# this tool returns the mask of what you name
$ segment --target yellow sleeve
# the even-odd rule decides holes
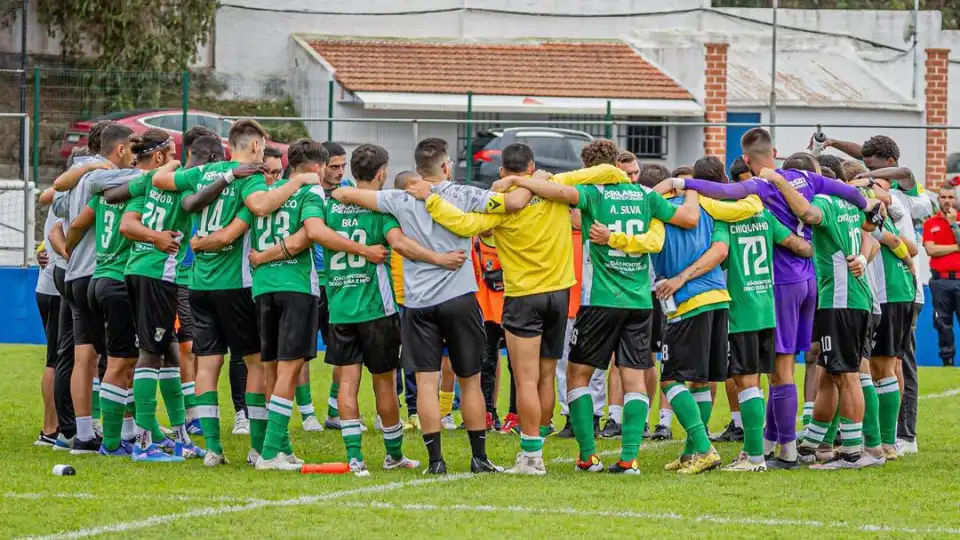
[[[494,228],[505,220],[506,214],[492,214],[466,213],[436,194],[432,194],[426,201],[426,209],[435,221],[455,234],[464,237],[471,237],[483,232]]]
[[[650,222],[648,231],[640,235],[628,235],[624,233],[611,233],[608,245],[613,248],[629,254],[654,253],[659,253],[663,249],[665,238],[665,226],[660,220],[654,219]]]
[[[717,220],[731,223],[741,221],[757,215],[763,211],[763,206],[760,198],[756,195],[751,195],[741,200],[735,201],[720,201],[700,195],[699,202],[702,208],[712,217]]]
[[[623,171],[613,165],[605,164],[592,167],[553,175],[551,181],[570,186],[586,184],[616,184],[629,182],[629,179]]]

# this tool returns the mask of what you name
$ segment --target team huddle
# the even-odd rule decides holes
[[[694,475],[723,465],[706,429],[713,407],[712,384],[725,383],[742,430],[742,450],[723,471],[793,469],[806,462],[819,469],[861,468],[896,459],[902,388],[898,376],[922,298],[913,261],[917,248],[912,222],[922,199],[910,170],[897,166],[889,138],[875,137],[861,147],[837,141],[832,145],[865,162],[797,152],[778,168],[771,134],[758,127],[743,135],[743,155],[727,173],[720,159],[703,157],[688,172],[655,179],[640,174],[637,159],[608,140],[595,140],[582,150],[583,169],[556,175],[537,170],[532,149],[518,142],[502,149],[501,179],[488,190],[451,182],[453,162],[443,139],[424,139],[415,148],[416,171],[402,172],[386,190],[389,155],[378,145],[362,144],[348,157],[353,182],[341,181],[346,157],[340,145],[303,139],[288,146],[286,174],[261,125],[241,119],[230,128],[228,160],[219,137],[199,127],[184,133],[185,165],[176,160],[174,142],[164,130],[152,129],[140,136],[109,121],[96,125],[89,136],[89,156],[78,156],[44,197],[53,203],[43,232],[50,259],[36,288],[48,339],[44,425],[37,444],[146,462],[174,462],[197,457],[210,467],[225,465],[217,383],[227,355],[243,362],[241,429],[251,440],[246,462],[260,470],[301,470],[288,433],[293,409],[299,408],[306,429],[319,429],[309,391],[309,362],[317,356],[317,332],[327,346],[324,361],[334,368],[327,425],[341,430],[350,471],[366,477],[358,396],[363,367],[371,374],[387,469],[421,467],[403,453],[404,425],[397,396],[402,377],[429,457],[425,473],[446,474],[440,431],[453,426],[449,414],[456,380],[474,473],[544,474],[543,441],[551,432],[559,379],[562,407],[579,448],[577,471],[639,474],[638,454],[656,391],[687,434],[681,455],[665,468]],[[486,432],[494,426],[500,346],[506,344],[511,380],[511,413],[504,428],[519,431],[520,453],[506,472],[486,455]],[[622,440],[619,458],[606,468],[596,452],[598,398],[595,383],[608,370],[619,378],[616,432]],[[796,355],[811,346],[804,418],[799,440],[796,425],[798,394],[793,378]],[[171,428],[163,430],[156,417],[159,388]],[[771,380],[767,403],[760,386],[761,373]],[[203,448],[190,438],[203,434]]]

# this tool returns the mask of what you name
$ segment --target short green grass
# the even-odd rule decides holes
[[[688,479],[661,469],[680,450],[677,443],[648,447],[641,451],[642,476],[587,475],[574,472],[575,442],[549,438],[545,450],[550,474],[544,478],[495,476],[471,477],[468,472],[469,446],[464,432],[444,433],[443,446],[451,475],[442,481],[415,471],[380,472],[383,453],[381,438],[373,432],[372,392],[364,387],[360,405],[370,430],[364,440],[364,452],[374,474],[368,478],[257,472],[243,464],[248,443],[228,433],[232,421],[224,374],[221,396],[229,466],[211,470],[194,461],[183,464],[135,464],[127,460],[65,454],[31,446],[40,422],[39,380],[44,356],[39,346],[1,346],[0,357],[0,465],[0,537],[121,535],[148,538],[192,537],[399,538],[455,537],[502,538],[511,535],[521,538],[558,537],[635,538],[641,535],[757,538],[814,536],[825,537],[888,537],[960,535],[960,475],[954,453],[960,438],[960,394],[921,400],[919,428],[921,455],[904,458],[881,469],[827,473],[810,471],[742,475],[714,472]],[[310,462],[343,461],[344,449],[338,432],[304,434],[295,415],[291,437],[298,454]],[[934,395],[960,387],[960,370],[930,368],[921,370],[921,395]],[[489,455],[501,465],[511,464],[519,447],[515,436],[488,436]],[[318,411],[323,411],[330,369],[319,361],[314,363],[313,392]],[[426,458],[419,433],[406,432],[406,449],[411,458]],[[725,398],[720,395],[711,425],[714,432],[730,419]],[[69,463],[77,469],[76,477],[57,477],[50,473],[56,463]],[[610,461],[619,441],[599,441],[599,449]],[[719,446],[726,461],[738,451],[736,445]],[[505,410],[506,392],[500,395]]]

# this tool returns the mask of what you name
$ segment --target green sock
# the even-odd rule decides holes
[[[182,382],[182,388],[186,418],[190,421],[195,418],[197,418],[195,408],[197,404],[195,393],[195,382]]]
[[[125,412],[125,416],[136,417],[136,409],[132,386],[127,389],[127,398]]]
[[[862,436],[865,447],[870,448],[875,448],[881,445],[879,417],[879,402],[876,388],[870,375],[860,373],[860,382],[864,399],[864,415],[862,425]]]
[[[840,417],[839,412],[839,404],[821,442],[832,447],[836,438],[837,433],[839,426]]]
[[[806,427],[811,423],[814,404],[815,402],[809,401],[808,402],[804,402],[802,412],[802,429],[806,430]]]
[[[840,417],[839,426],[842,440],[841,453],[854,454],[858,453],[863,442],[862,423],[853,421],[844,417]]]
[[[531,457],[542,457],[543,437],[532,437],[525,434],[521,433],[520,441],[520,445],[523,455]]]
[[[579,449],[579,461],[585,461],[592,455],[596,453],[596,448],[593,425],[593,411],[594,405],[589,387],[582,387],[568,391],[568,402],[570,418]]]
[[[545,439],[551,432],[551,426],[549,425],[543,425],[539,426],[539,436],[543,439]]]
[[[403,426],[402,422],[398,422],[395,426],[383,428],[384,445],[385,445],[386,454],[396,460],[402,459],[403,455],[402,447],[403,445]]]
[[[284,436],[281,446],[281,452],[282,452],[288,455],[293,455],[293,450],[292,445],[289,434],[289,428]]]
[[[824,442],[826,436],[831,428],[831,423],[821,422],[811,417],[811,422],[808,426],[805,442],[806,442],[813,446],[818,446]]]
[[[334,382],[335,383],[331,383],[328,400],[328,404],[327,417],[335,418],[339,416],[338,408],[338,404],[337,400],[339,388],[339,384]]]
[[[763,456],[763,434],[765,415],[765,403],[759,388],[755,387],[750,387],[739,393],[738,397],[744,434],[743,450],[749,457],[758,457]]]
[[[98,378],[94,378],[92,386],[91,416],[93,420],[97,420],[101,419],[101,404],[100,400],[101,380]]]
[[[293,405],[292,400],[275,395],[273,395],[270,401],[266,434],[261,455],[264,460],[269,460],[275,458],[279,453],[283,451],[283,441],[285,436],[288,435],[288,428]]]
[[[707,436],[700,409],[692,394],[683,383],[673,382],[665,390],[665,394],[679,422],[684,429],[690,442],[691,448],[691,453],[706,453],[710,451],[711,444]]]
[[[172,429],[185,424],[185,409],[180,376],[179,367],[166,367],[159,370],[159,384],[160,392],[163,398]]]
[[[705,430],[712,413],[712,398],[709,387],[695,388],[689,390],[695,401],[700,415],[701,420]],[[695,451],[695,446],[688,435],[685,444],[683,455],[692,455]]]
[[[159,370],[150,368],[135,368],[133,383],[133,391],[136,409],[135,421],[139,429],[153,432],[154,442],[158,442],[164,438],[161,432],[159,439],[153,428],[157,425],[156,414],[156,393],[158,384]]]
[[[106,450],[113,451],[120,447],[123,421],[126,405],[126,395],[127,391],[109,383],[102,383],[99,394],[102,401],[101,405],[103,430],[103,445]]]
[[[620,456],[620,462],[631,462],[637,458],[649,408],[649,399],[647,394],[629,392],[624,394],[622,433],[622,444]],[[590,433],[592,434],[592,425]]]
[[[262,454],[267,429],[268,419],[266,404],[265,394],[247,392],[245,396],[248,418],[250,422],[250,442],[251,446],[257,453]]]
[[[362,462],[363,458],[361,449],[362,443],[362,438],[361,423],[359,419],[353,419],[349,420],[341,419],[341,432],[345,446],[348,461],[355,459]]]
[[[206,449],[209,451],[219,455],[223,455],[223,449],[220,430],[220,420],[218,402],[218,393],[215,391],[209,391],[196,396],[196,405],[195,409],[203,431]]]
[[[307,383],[302,385],[297,386],[295,390],[295,399],[303,420],[315,415],[315,412],[311,394],[310,384]]]
[[[896,377],[888,377],[878,381],[878,385],[876,391],[878,395],[879,405],[879,425],[881,440],[882,444],[891,445],[896,444],[896,434],[901,398],[898,382]]]

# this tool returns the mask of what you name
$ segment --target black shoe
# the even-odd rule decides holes
[[[95,437],[86,441],[75,438],[71,454],[75,455],[88,454],[98,454],[102,443],[102,439]]]
[[[573,425],[569,417],[566,417],[565,427],[555,435],[560,438],[570,439],[575,437],[573,429]]]
[[[470,467],[471,472],[476,474],[483,473],[488,473],[503,472],[503,468],[496,465],[487,458],[482,458],[472,457]],[[444,466],[444,473],[446,472]]]
[[[602,430],[599,435],[602,438],[620,438],[622,434],[622,426],[613,419],[608,419]]]
[[[839,429],[838,429],[833,442],[833,447],[842,447],[842,440],[841,435]]]
[[[742,442],[744,436],[742,428],[737,427],[733,421],[731,420],[722,433],[709,439],[713,442]]]
[[[652,433],[650,429],[649,423],[646,423],[642,437],[644,439],[649,439],[652,437]]]
[[[441,475],[446,475],[447,473],[445,461],[441,460],[434,462],[430,462],[428,466],[424,472],[424,474]]]
[[[501,420],[496,412],[494,412],[493,414],[492,412],[493,420],[493,427],[494,431],[499,432],[502,426],[502,424]]]
[[[764,455],[764,458],[767,463],[769,463],[773,460],[775,459],[775,453],[772,451]],[[799,448],[798,451],[799,453]]]
[[[653,434],[651,435],[651,439],[658,441],[665,440],[669,440],[673,439],[672,430],[669,426],[659,424],[655,426]]]
[[[59,433],[55,431],[51,434],[45,434],[41,431],[38,437],[33,444],[36,446],[49,447],[51,448],[55,446]]]
[[[594,416],[593,421],[594,434],[594,438],[600,437],[601,432],[600,425],[600,416]]]
[[[790,461],[778,457],[772,460],[766,461],[766,465],[768,470],[791,470],[798,469],[800,465],[798,460]]]

